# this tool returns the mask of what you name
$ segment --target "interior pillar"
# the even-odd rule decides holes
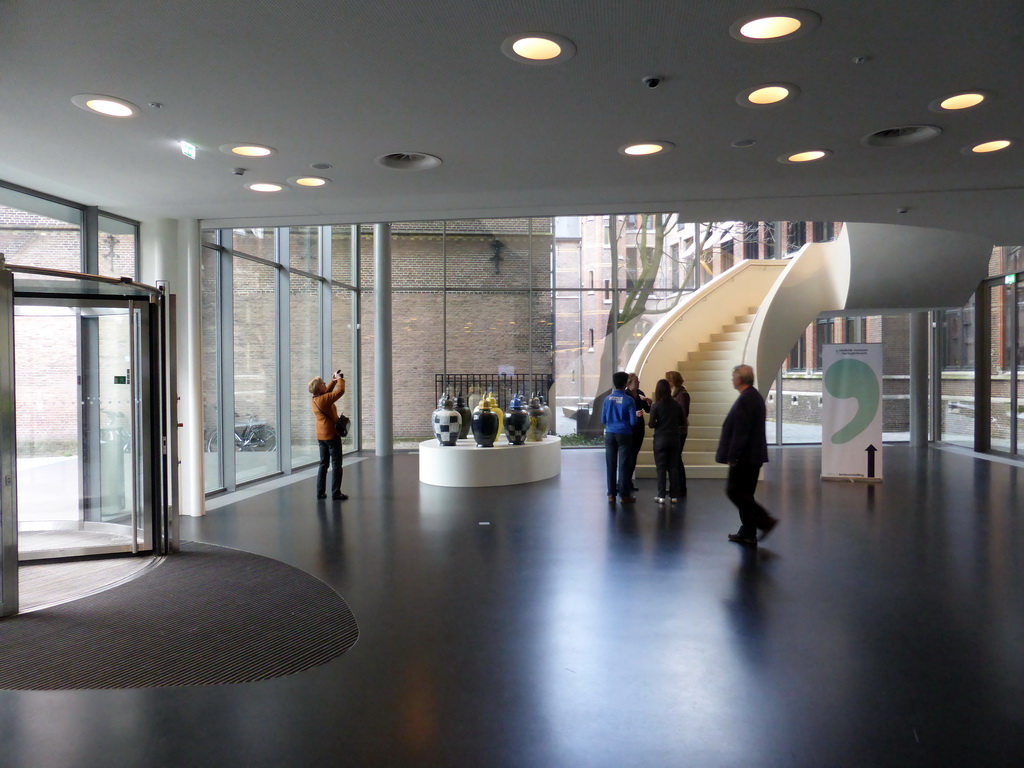
[[[928,314],[925,310],[910,313],[909,324],[910,338],[909,343],[910,366],[909,396],[910,400],[909,415],[910,428],[909,443],[911,447],[925,447],[928,442],[928,378],[929,372],[928,357],[929,327]]]
[[[391,456],[393,452],[393,423],[392,321],[391,234],[390,223],[374,224],[374,257],[375,271],[374,278],[375,326],[374,341],[375,363],[375,405],[376,447],[375,452],[377,456]]]

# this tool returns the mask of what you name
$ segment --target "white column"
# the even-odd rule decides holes
[[[928,387],[929,375],[928,354],[929,324],[927,311],[910,312],[910,338],[909,351],[910,355],[909,422],[909,444],[913,447],[926,447],[928,442]]]
[[[176,330],[177,340],[176,381],[178,400],[178,422],[183,425],[178,431],[179,471],[179,514],[199,516],[205,514],[202,394],[202,346],[200,278],[201,256],[199,223],[195,220],[162,219],[141,224],[140,272],[143,283],[165,285],[167,293],[175,295],[177,304]]]

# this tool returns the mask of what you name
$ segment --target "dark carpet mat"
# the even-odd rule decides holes
[[[359,636],[356,621],[342,598],[323,582],[282,562],[253,554],[204,544],[185,543],[181,550],[134,580],[101,593],[50,608],[0,620],[0,689],[37,690],[152,687],[241,683],[286,675],[325,663],[349,649]]]

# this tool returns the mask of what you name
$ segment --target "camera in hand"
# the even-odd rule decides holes
[[[335,374],[338,379],[342,379],[344,378],[344,374],[343,374],[341,369],[338,369]]]

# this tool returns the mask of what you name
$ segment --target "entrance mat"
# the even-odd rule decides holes
[[[358,638],[358,624],[343,599],[326,584],[298,569],[263,556],[200,543],[184,543],[180,552],[167,557],[160,565],[113,589],[57,606],[0,620],[0,689],[27,690],[105,689],[242,683],[287,675],[323,664],[348,650]]]

